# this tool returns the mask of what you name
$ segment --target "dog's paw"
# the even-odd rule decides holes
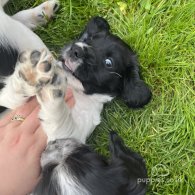
[[[21,22],[29,28],[32,29],[38,28],[36,27],[43,25],[47,23],[49,19],[51,19],[59,8],[59,1],[57,0],[49,0],[45,2],[34,8],[21,11],[12,16],[15,20],[17,20]]]
[[[18,58],[17,69],[18,77],[21,79],[30,86],[35,88],[36,90],[37,91],[44,86],[49,83],[53,79],[54,75],[55,63],[56,63],[55,59],[50,55],[52,54],[47,54],[46,50],[40,51],[35,50],[33,51],[26,51],[21,53]]]
[[[50,83],[42,88],[37,94],[37,98],[40,104],[43,104],[49,102],[53,102],[57,100],[61,100],[64,101],[65,92],[67,87],[67,79],[66,79],[64,71],[59,67],[56,67],[56,69],[53,77]]]
[[[49,0],[34,8],[32,17],[34,17],[35,22],[34,22],[36,26],[46,24],[49,18],[50,19],[51,19],[59,8],[59,1],[57,0]]]

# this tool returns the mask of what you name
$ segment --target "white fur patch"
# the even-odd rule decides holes
[[[61,166],[57,167],[56,172],[56,174],[55,172],[57,178],[60,189],[62,195],[90,195],[90,194],[76,179],[69,171],[67,166],[66,168],[63,163],[63,166]]]
[[[82,42],[78,42],[74,44],[82,48],[83,49],[85,47],[90,47],[88,45]]]
[[[20,52],[30,49],[28,50],[33,50],[35,49],[40,50],[44,49],[48,50],[47,48],[40,38],[33,32],[23,24],[20,22],[12,18],[4,13],[3,10],[0,10],[0,44],[4,45],[6,47],[7,44],[11,45],[15,48],[17,48]]]

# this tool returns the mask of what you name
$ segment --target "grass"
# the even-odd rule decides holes
[[[46,27],[40,27],[36,32],[48,46],[52,50],[57,53],[64,44],[77,36],[83,28],[85,24],[91,16],[98,15],[105,17],[109,22],[113,32],[117,34],[128,43],[129,43],[138,54],[144,79],[151,87],[153,94],[153,99],[145,108],[138,110],[129,109],[118,99],[107,105],[102,115],[102,123],[97,128],[89,140],[89,144],[102,154],[108,154],[108,131],[112,129],[116,130],[124,139],[126,144],[135,150],[140,152],[146,160],[150,182],[148,189],[148,194],[163,195],[187,195],[194,194],[195,190],[195,93],[195,18],[195,0],[128,0],[124,1],[114,0],[61,0],[61,6],[54,20],[49,23]],[[15,13],[16,11],[37,5],[42,1],[24,0],[16,0],[8,5],[7,10],[11,13]]]

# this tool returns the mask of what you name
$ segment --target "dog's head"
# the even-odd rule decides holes
[[[118,96],[123,98],[129,107],[137,108],[143,106],[148,103],[151,98],[151,92],[150,90],[143,80],[140,79],[139,70],[139,66],[136,55],[127,44],[118,37],[110,32],[110,27],[106,20],[100,17],[93,17],[88,23],[84,31],[81,35],[79,39],[73,43],[65,46],[62,52],[61,59],[64,65],[65,69],[67,69],[73,73],[73,75],[81,81],[87,94],[99,93],[100,94],[107,94],[113,96]]]

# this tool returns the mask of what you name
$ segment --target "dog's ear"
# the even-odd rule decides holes
[[[85,29],[81,34],[79,38],[80,41],[84,41],[95,36],[98,36],[103,35],[109,32],[110,28],[109,24],[108,23],[104,18],[97,16],[92,18],[91,18],[87,25],[86,25]]]
[[[126,104],[131,108],[140,108],[147,104],[151,99],[152,95],[151,91],[148,86],[144,81],[140,79],[139,70],[139,64],[138,64],[136,56],[135,57],[131,57],[131,66],[129,66],[124,77],[123,82],[122,97]]]
[[[124,85],[122,97],[127,105],[132,108],[140,108],[147,104],[150,100],[152,96],[151,92],[149,88],[146,83],[142,80],[138,79],[133,79],[129,77],[128,77],[124,79]]]

